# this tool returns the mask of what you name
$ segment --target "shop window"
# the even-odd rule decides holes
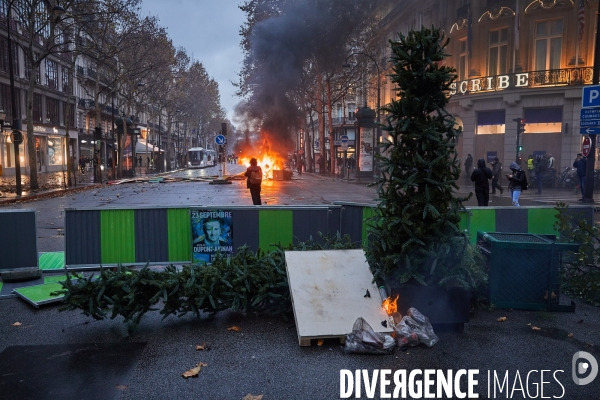
[[[559,69],[561,65],[562,41],[563,22],[561,18],[556,20],[542,21],[536,23],[535,56],[535,69],[540,70]]]
[[[15,168],[14,151],[14,145],[9,135],[2,143],[2,149],[4,164],[4,168]],[[20,163],[23,168],[24,165],[24,143],[19,145]]]
[[[505,134],[505,110],[496,110],[494,111],[481,111],[477,113],[477,125],[476,134],[480,135],[483,134]]]
[[[62,137],[58,136],[48,136],[47,145],[47,153],[48,165],[62,165],[63,161],[62,146]]]
[[[558,133],[562,132],[562,118],[563,112],[562,107],[548,107],[546,108],[538,108],[524,109],[524,117],[526,122],[525,129],[525,134],[534,133]]]
[[[488,76],[493,76],[506,74],[507,70],[508,38],[508,28],[502,28],[502,29],[490,31],[488,35],[489,39]]]

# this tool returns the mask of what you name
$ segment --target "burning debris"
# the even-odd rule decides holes
[[[393,328],[401,321],[402,317],[398,311],[398,307],[397,302],[399,296],[398,295],[393,299],[388,296],[385,288],[382,285],[379,289],[380,296],[382,300],[382,307],[385,311],[388,317],[386,322],[389,326]]]

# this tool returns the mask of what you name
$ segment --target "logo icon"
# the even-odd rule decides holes
[[[574,354],[572,360],[572,377],[575,384],[580,385],[586,385],[592,382],[596,377],[598,373],[598,364],[595,358],[589,353],[583,351],[579,351]],[[578,375],[584,375],[588,373],[589,372],[588,376],[584,378],[579,378]],[[581,359],[585,359],[587,362],[577,362]]]

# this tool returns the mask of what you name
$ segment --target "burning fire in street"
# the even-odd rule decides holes
[[[287,154],[291,147],[293,150],[293,145],[274,137],[276,136],[263,128],[258,135],[253,138],[247,137],[246,140],[237,144],[234,150],[235,154],[238,155],[238,163],[249,167],[251,158],[256,158],[258,166],[260,166],[263,172],[263,178],[274,178],[273,173],[275,171],[283,170],[287,168]]]
[[[397,312],[397,300],[399,296],[397,294],[396,296],[393,300],[389,297],[387,297],[382,303],[382,307],[386,312],[387,315],[390,316]]]
[[[249,166],[251,157],[257,159],[258,166],[260,166],[263,172],[264,178],[273,178],[273,171],[283,169],[284,165],[283,159],[273,154],[265,154],[261,157],[260,155],[254,156],[244,155],[239,157],[239,162],[243,165]]]

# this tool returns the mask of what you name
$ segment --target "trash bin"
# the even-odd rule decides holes
[[[570,243],[557,243],[554,235],[540,235],[521,233],[492,233],[477,231],[477,246],[480,251],[488,260],[489,274],[489,289],[490,303],[498,308],[507,308],[525,310],[575,311],[575,302],[568,305],[560,305],[559,280],[559,270],[564,251],[577,251],[579,245]]]

